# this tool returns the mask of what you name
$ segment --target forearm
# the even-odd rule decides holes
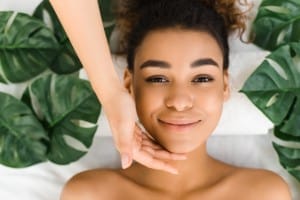
[[[50,0],[50,1],[58,16],[71,42],[85,69],[94,89],[101,101],[105,102],[112,98],[114,91],[122,87],[121,83],[114,68],[109,48],[105,35],[97,0]]]

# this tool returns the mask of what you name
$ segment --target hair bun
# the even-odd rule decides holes
[[[245,6],[249,8],[249,4],[248,4],[247,0],[196,0],[213,9],[223,17],[226,26],[229,33],[238,30],[240,34],[244,32],[245,28],[245,23],[247,19],[246,13],[249,9],[246,10],[246,12],[241,10],[241,7]],[[139,16],[143,10],[152,5],[156,3],[160,3],[164,2],[169,3],[175,3],[178,1],[192,1],[190,0],[119,0],[119,4],[118,8],[117,13],[121,27],[126,30],[131,28],[133,24],[137,23]]]
[[[216,12],[220,14],[223,18],[228,31],[228,32],[232,32],[238,30],[241,37],[241,34],[245,31],[246,25],[247,16],[246,14],[250,9],[251,8],[248,3],[247,0],[242,1],[240,0],[203,0],[205,1],[216,10]],[[246,11],[242,11],[240,7],[247,7]]]

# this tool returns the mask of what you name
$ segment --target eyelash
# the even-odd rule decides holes
[[[165,83],[169,82],[165,77],[161,76],[150,76],[152,77],[148,77],[146,80],[146,82],[153,83]]]
[[[197,83],[206,83],[214,81],[214,80],[211,76],[207,75],[201,75],[197,77],[196,80],[197,80],[199,81],[195,81],[194,82],[195,78],[192,82]]]
[[[162,76],[151,76],[146,79],[146,82],[153,83],[168,83],[169,81],[168,79]],[[201,75],[197,77],[193,80],[191,81],[194,83],[206,83],[214,81],[214,80],[211,76],[207,75]]]

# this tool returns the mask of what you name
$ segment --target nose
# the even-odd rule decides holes
[[[184,111],[189,109],[193,107],[193,98],[194,100],[192,93],[187,90],[188,89],[180,88],[175,88],[170,91],[165,100],[165,104],[167,108],[172,109],[178,111]]]

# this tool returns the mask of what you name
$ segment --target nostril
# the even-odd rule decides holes
[[[170,98],[166,99],[165,104],[167,108],[176,110],[177,111],[184,111],[189,109],[193,107],[193,100],[190,96],[184,95],[175,95],[177,96],[168,97]]]

